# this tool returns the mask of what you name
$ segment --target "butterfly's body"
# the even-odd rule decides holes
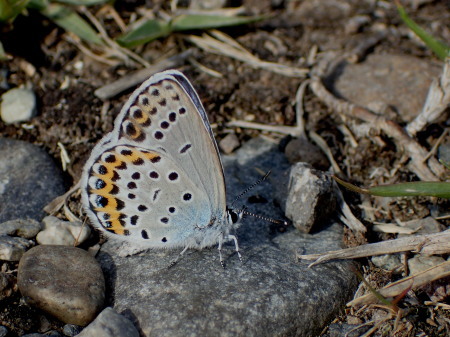
[[[226,197],[223,170],[217,146],[205,111],[192,85],[180,72],[172,70],[154,75],[137,89],[128,100],[115,120],[114,129],[95,146],[83,172],[82,181],[82,199],[84,207],[94,226],[106,232],[108,237],[121,239],[139,248],[203,248],[219,242],[219,249],[223,241],[236,238],[228,233],[236,226],[242,214],[228,211],[226,207]]]

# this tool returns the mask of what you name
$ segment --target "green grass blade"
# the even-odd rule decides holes
[[[93,28],[82,18],[74,11],[68,7],[56,4],[51,4],[40,12],[46,16],[53,21],[59,26],[66,30],[71,32],[75,34],[83,40],[89,42],[99,45],[103,44],[101,39]]]
[[[89,6],[111,2],[110,0],[56,0],[52,2],[76,6]]]
[[[336,176],[332,176],[338,183],[348,189],[358,193],[378,196],[389,197],[416,196],[431,196],[450,199],[450,183],[444,182],[411,182],[379,186],[368,188],[361,188],[342,180]]]
[[[35,9],[40,11],[43,10],[49,6],[49,1],[47,0],[30,0],[27,7],[31,9]]]
[[[0,0],[0,22],[5,22],[14,20],[16,16],[20,14],[28,4],[28,0]]]
[[[403,6],[402,7],[398,1],[397,3],[397,8],[400,16],[404,23],[424,42],[441,60],[445,60],[450,54],[450,47],[447,45],[435,39],[433,36],[429,34],[410,18],[407,14]]]
[[[172,20],[171,25],[174,31],[192,30],[199,29],[210,29],[231,26],[247,24],[254,22],[259,21],[266,17],[260,16],[249,17],[247,16],[229,16],[207,15],[180,15]]]
[[[125,47],[130,48],[149,42],[158,38],[164,37],[168,35],[172,32],[171,28],[169,24],[163,21],[157,20],[148,20],[143,24],[135,29],[118,38],[117,41],[120,44]]]
[[[443,198],[450,199],[450,183],[444,182],[410,182],[408,183],[403,183],[373,187],[368,189],[369,194],[380,196],[390,197],[409,196],[431,196]]]

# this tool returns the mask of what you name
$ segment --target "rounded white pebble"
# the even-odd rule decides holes
[[[8,124],[14,123],[16,122],[27,121],[35,115],[36,111],[36,98],[34,92],[28,89],[22,88],[15,88],[6,92],[1,96],[2,100],[0,106],[1,113],[1,117],[4,122]]]
[[[39,233],[36,238],[37,242],[42,245],[59,245],[72,246],[76,243],[77,245],[81,243],[87,239],[90,234],[90,229],[88,225],[84,225],[80,222],[70,222],[61,220],[53,216],[48,216],[43,219],[44,226],[44,230]]]

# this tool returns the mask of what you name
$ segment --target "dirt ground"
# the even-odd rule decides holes
[[[83,44],[37,12],[29,10],[28,16],[19,16],[12,25],[2,27],[1,40],[12,59],[1,63],[2,82],[11,88],[29,84],[38,97],[38,115],[26,123],[7,125],[0,120],[0,135],[37,144],[46,150],[60,166],[61,156],[58,142],[63,144],[71,159],[65,174],[67,189],[79,180],[82,167],[94,145],[104,134],[112,129],[113,121],[132,88],[108,101],[103,101],[94,95],[95,89],[144,67],[139,63],[128,58],[113,55],[111,51]],[[266,15],[267,19],[252,24],[220,29],[259,59],[297,68],[314,69],[321,54],[331,51],[344,55],[376,35],[380,29],[387,32],[360,55],[359,62],[374,54],[391,54],[413,56],[432,64],[443,65],[433,53],[417,40],[400,19],[394,3],[390,1],[326,0],[321,1],[245,0],[231,1],[228,5],[245,7],[247,15]],[[233,131],[242,143],[261,133],[278,140],[286,139],[286,135],[225,125],[230,121],[242,120],[269,125],[296,126],[295,98],[298,87],[310,74],[303,78],[286,76],[263,69],[256,69],[245,62],[203,50],[189,40],[188,35],[200,36],[207,31],[191,31],[173,34],[133,49],[136,54],[153,64],[191,48],[192,54],[177,67],[192,81],[208,113],[218,141]],[[384,142],[374,141],[370,136],[357,138],[357,147],[350,147],[341,131],[344,124],[359,122],[342,119],[308,88],[303,99],[306,131],[315,132],[325,139],[342,172],[351,172],[348,180],[361,186],[370,186],[388,182],[412,181],[420,179],[404,163],[402,152],[390,138],[383,134],[376,135]],[[382,322],[373,332],[374,336],[392,335],[401,336],[446,336],[450,334],[448,310],[423,305],[427,294],[417,291],[415,301],[401,300],[398,304],[404,314],[396,319],[395,313],[383,322],[379,315],[389,315],[390,311],[377,308],[363,310],[345,309],[335,322],[357,324]],[[113,10],[127,25],[145,10],[157,16],[172,14],[169,1],[128,1],[116,1],[114,7],[99,5],[88,8],[112,39],[120,35],[120,28],[112,15]],[[441,41],[450,41],[450,5],[448,1],[403,1],[408,13],[416,22]],[[404,221],[429,215],[432,207],[439,210],[439,214],[445,213],[448,203],[440,199],[422,198],[395,198],[376,206],[384,210],[378,213],[378,220],[387,222]],[[2,302],[9,311],[0,315],[0,324],[8,326],[14,333],[35,332],[45,319],[48,325],[59,329],[62,325],[31,309],[24,309],[16,295]],[[402,275],[376,268],[369,260],[363,260],[364,276],[376,289],[397,279]],[[445,119],[430,125],[416,136],[417,141],[429,151],[447,126]],[[349,246],[389,239],[396,235],[371,231],[370,224],[365,223],[370,229],[365,235],[356,235],[349,230],[343,240]],[[361,215],[359,195],[343,191],[346,199],[357,216]],[[390,172],[395,166],[396,172],[390,179],[372,174],[375,167]],[[398,115],[392,118],[402,127],[408,122]],[[213,77],[202,67],[221,73],[221,77]],[[8,264],[8,270],[15,270],[15,264]],[[179,1],[179,7],[186,5],[185,1]],[[0,90],[7,91],[4,84]]]

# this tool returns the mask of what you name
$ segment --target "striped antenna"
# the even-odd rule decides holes
[[[233,208],[233,206],[237,200],[238,201],[241,198],[256,186],[260,184],[262,182],[270,175],[271,171],[268,171],[264,176],[254,183],[248,187],[241,193],[237,196],[231,204],[231,208]]]
[[[288,222],[287,221],[277,220],[263,216],[249,212],[244,209],[243,208],[242,213],[245,215],[249,215],[255,217],[255,218],[270,222],[276,224],[287,226],[288,226]]]

